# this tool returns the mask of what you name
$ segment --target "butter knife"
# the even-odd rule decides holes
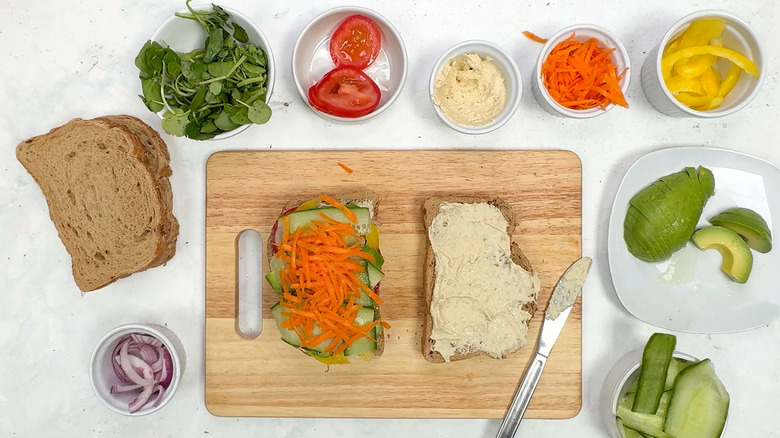
[[[592,261],[590,257],[582,257],[571,265],[563,274],[556,285],[549,302],[542,325],[541,332],[536,354],[531,362],[506,414],[497,434],[497,438],[513,438],[539,381],[548,357],[565,323],[574,302],[581,293],[584,282],[590,268]]]

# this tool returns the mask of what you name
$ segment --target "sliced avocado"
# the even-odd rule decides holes
[[[642,260],[650,262],[659,262],[667,259],[675,252],[684,247],[694,231],[705,204],[714,191],[714,180],[710,171],[700,166],[699,168],[687,167],[681,171],[661,177],[634,195],[629,202],[629,207],[624,223],[624,238],[631,253]]]
[[[718,226],[709,226],[700,229],[693,233],[691,239],[698,248],[702,250],[713,249],[717,250],[722,256],[721,270],[737,283],[744,283],[748,280],[753,264],[753,257],[750,248],[744,240],[735,232],[726,228]]]
[[[772,243],[771,232],[765,220],[759,214],[752,210],[745,208],[731,208],[720,213],[708,220],[713,225],[725,227],[739,234],[747,243],[753,249],[762,253],[768,253],[772,248]]]
[[[630,208],[627,212],[624,224],[624,239],[630,252],[636,257],[644,261],[652,262],[662,255],[668,248],[662,249],[656,241],[646,239],[651,233],[645,231],[644,229],[650,222],[637,208]]]

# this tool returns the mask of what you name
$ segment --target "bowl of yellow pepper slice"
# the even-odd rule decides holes
[[[667,115],[675,117],[697,117],[706,118],[719,117],[734,113],[748,104],[759,91],[766,75],[763,49],[754,30],[743,20],[728,12],[717,10],[705,10],[688,15],[679,21],[665,34],[658,47],[651,52],[642,66],[641,79],[644,93],[656,109]]]

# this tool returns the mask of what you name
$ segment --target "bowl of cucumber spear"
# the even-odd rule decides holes
[[[676,438],[718,438],[723,435],[727,421],[730,397],[725,387],[716,374],[713,363],[708,359],[701,360],[676,350],[676,337],[670,334],[655,333],[650,338],[644,348],[633,351],[617,361],[606,378],[601,396],[601,414],[612,438],[638,438],[653,437]]]

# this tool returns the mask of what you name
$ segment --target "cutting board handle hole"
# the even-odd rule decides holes
[[[238,334],[247,339],[255,339],[261,334],[263,322],[262,317],[262,301],[263,277],[262,273],[263,259],[263,240],[261,235],[254,230],[249,229],[241,232],[237,237],[236,251],[237,279],[236,301],[237,305],[236,312],[237,316],[236,327]]]

